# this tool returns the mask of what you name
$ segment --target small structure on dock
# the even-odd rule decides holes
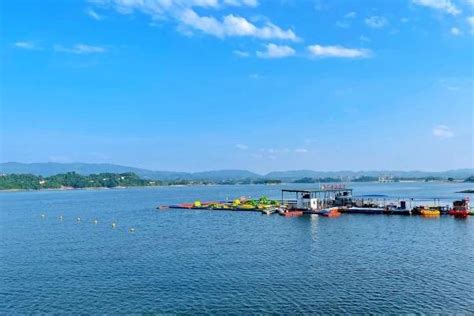
[[[286,204],[290,208],[300,210],[317,211],[331,207],[340,207],[350,205],[352,205],[352,189],[345,188],[345,185],[339,184],[335,185],[324,185],[317,189],[282,189],[281,204]],[[295,194],[295,199],[284,199],[289,194]]]

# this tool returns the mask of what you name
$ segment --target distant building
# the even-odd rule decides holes
[[[379,176],[378,182],[381,183],[389,183],[394,182],[394,177],[392,176]]]

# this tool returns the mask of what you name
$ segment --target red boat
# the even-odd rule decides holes
[[[453,202],[453,209],[449,210],[447,214],[452,215],[458,218],[466,218],[469,214],[469,207],[470,209],[469,203],[469,199],[467,198],[462,200]]]
[[[469,214],[470,213],[466,210],[455,210],[453,209],[448,212],[449,215],[453,215],[454,217],[461,218],[466,218]]]
[[[331,209],[326,209],[321,211],[319,214],[319,215],[327,217],[337,217],[341,215],[341,214],[338,209],[339,208],[329,208]]]

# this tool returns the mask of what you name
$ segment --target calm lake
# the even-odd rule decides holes
[[[153,313],[190,313],[211,314],[278,313],[282,314],[325,313],[474,313],[474,215],[467,219],[456,219],[450,216],[434,218],[376,215],[343,215],[339,218],[266,216],[258,213],[168,210],[158,212],[157,206],[197,200],[217,200],[245,196],[280,198],[280,188],[312,187],[303,185],[261,186],[243,186],[169,187],[92,190],[26,192],[0,192],[0,314],[61,313]],[[449,202],[467,195],[454,192],[471,188],[473,184],[416,183],[397,183],[379,184],[353,183],[354,195],[383,194],[396,198],[431,199],[437,197]]]

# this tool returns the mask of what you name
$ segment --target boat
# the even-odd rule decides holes
[[[447,212],[449,213],[447,214],[454,216],[458,218],[465,218],[469,215],[471,214],[472,210],[470,207],[469,199],[468,198],[453,202],[453,208]]]
[[[339,208],[334,207],[332,208],[321,210],[318,214],[318,215],[326,217],[338,217],[342,214],[339,212]]]
[[[261,213],[265,215],[270,215],[278,211],[277,210],[276,208],[267,208],[265,209],[261,209]]]
[[[412,211],[406,208],[406,201],[400,201],[399,205],[392,203],[386,206],[385,209],[384,214],[389,215],[411,215],[412,213]]]
[[[449,215],[452,215],[457,218],[466,218],[471,213],[466,210],[450,210],[449,213]]]
[[[300,209],[282,209],[278,210],[279,215],[287,217],[296,217],[304,215],[304,210]]]
[[[384,214],[389,215],[412,215],[412,211],[407,209],[393,208],[394,209],[388,208],[384,211]]]
[[[383,214],[385,210],[384,208],[378,207],[348,207],[350,208],[345,208],[341,209],[342,214],[343,213],[356,214]]]
[[[413,208],[411,212],[414,215],[420,215],[429,217],[430,216],[439,216],[448,213],[447,209],[449,209],[447,207],[433,206],[418,206],[414,208]]]
[[[440,214],[441,214],[439,210],[426,209],[422,209],[420,212],[420,215],[427,217],[433,217],[440,216]]]

